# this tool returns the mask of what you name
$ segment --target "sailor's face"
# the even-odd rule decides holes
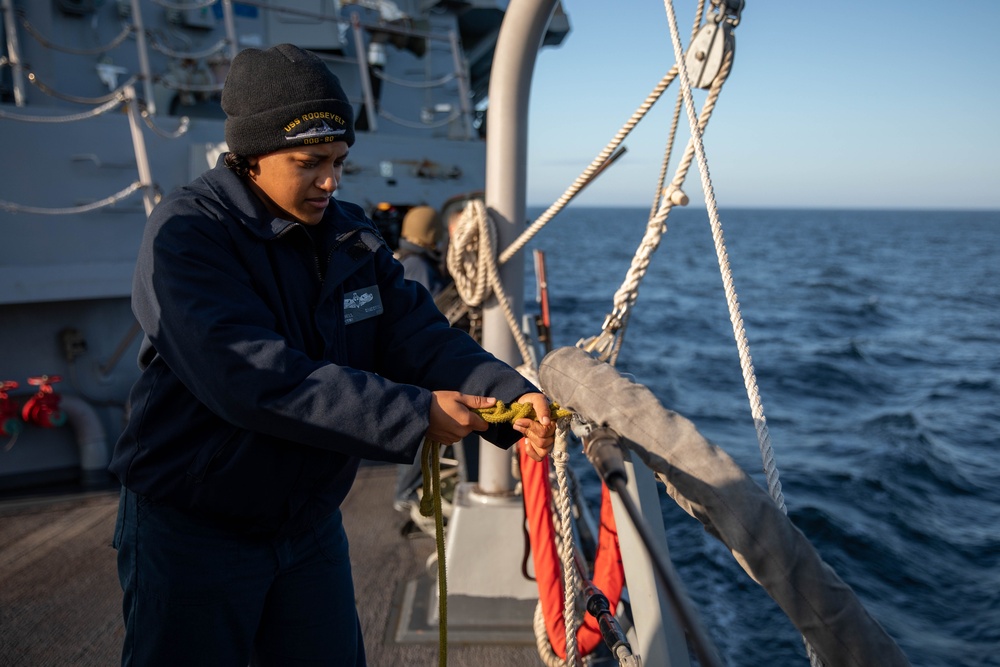
[[[264,155],[249,158],[250,167],[249,172],[251,186],[275,216],[309,225],[319,223],[341,179],[349,148],[345,141],[287,148]]]

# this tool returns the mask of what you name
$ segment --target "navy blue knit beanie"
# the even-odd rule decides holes
[[[229,150],[243,156],[263,155],[286,147],[343,141],[349,145],[354,144],[353,109],[338,79],[317,55],[290,44],[281,44],[265,50],[249,48],[240,52],[233,60],[222,91],[221,104],[226,114],[225,137]]]

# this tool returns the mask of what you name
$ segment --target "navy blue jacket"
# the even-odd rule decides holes
[[[431,390],[453,390],[511,401],[535,389],[520,374],[479,347],[467,334],[448,325],[425,288],[403,278],[403,270],[359,206],[332,200],[321,223],[313,228],[273,217],[242,180],[221,163],[167,198],[153,210],[146,227],[134,276],[132,308],[145,333],[138,360],[142,372],[131,392],[129,421],[116,446],[110,469],[126,487],[153,500],[247,531],[273,533],[304,529],[337,509],[351,487],[361,458],[401,463],[413,461],[427,429]],[[482,435],[501,446],[510,446],[519,435],[507,425],[492,428]]]

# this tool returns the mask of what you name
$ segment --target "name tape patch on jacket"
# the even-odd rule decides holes
[[[344,324],[349,324],[382,314],[383,307],[377,284],[347,293],[344,299]]]

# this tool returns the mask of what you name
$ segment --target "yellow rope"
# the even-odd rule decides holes
[[[435,524],[438,572],[439,602],[439,667],[447,667],[447,595],[445,551],[441,490],[440,485],[440,451],[443,445],[428,438],[424,441],[421,452],[421,468],[423,484],[423,492],[420,499],[419,511],[424,517],[434,516]],[[529,403],[513,403],[509,406],[498,400],[493,407],[472,410],[490,424],[511,423],[520,418],[537,419],[533,405]],[[561,408],[553,402],[550,406],[551,420],[556,421],[572,415],[571,411]]]
[[[524,418],[537,419],[532,403],[513,403],[509,406],[498,400],[494,407],[476,409],[472,410],[489,423],[511,423],[517,419]],[[556,403],[551,403],[550,408],[552,422],[573,415],[570,410],[563,409]]]
[[[421,456],[421,467],[424,489],[420,501],[420,513],[424,516],[434,516],[437,554],[439,594],[439,667],[447,666],[447,593],[442,502],[440,486],[440,450],[442,445],[428,438],[424,441]]]

